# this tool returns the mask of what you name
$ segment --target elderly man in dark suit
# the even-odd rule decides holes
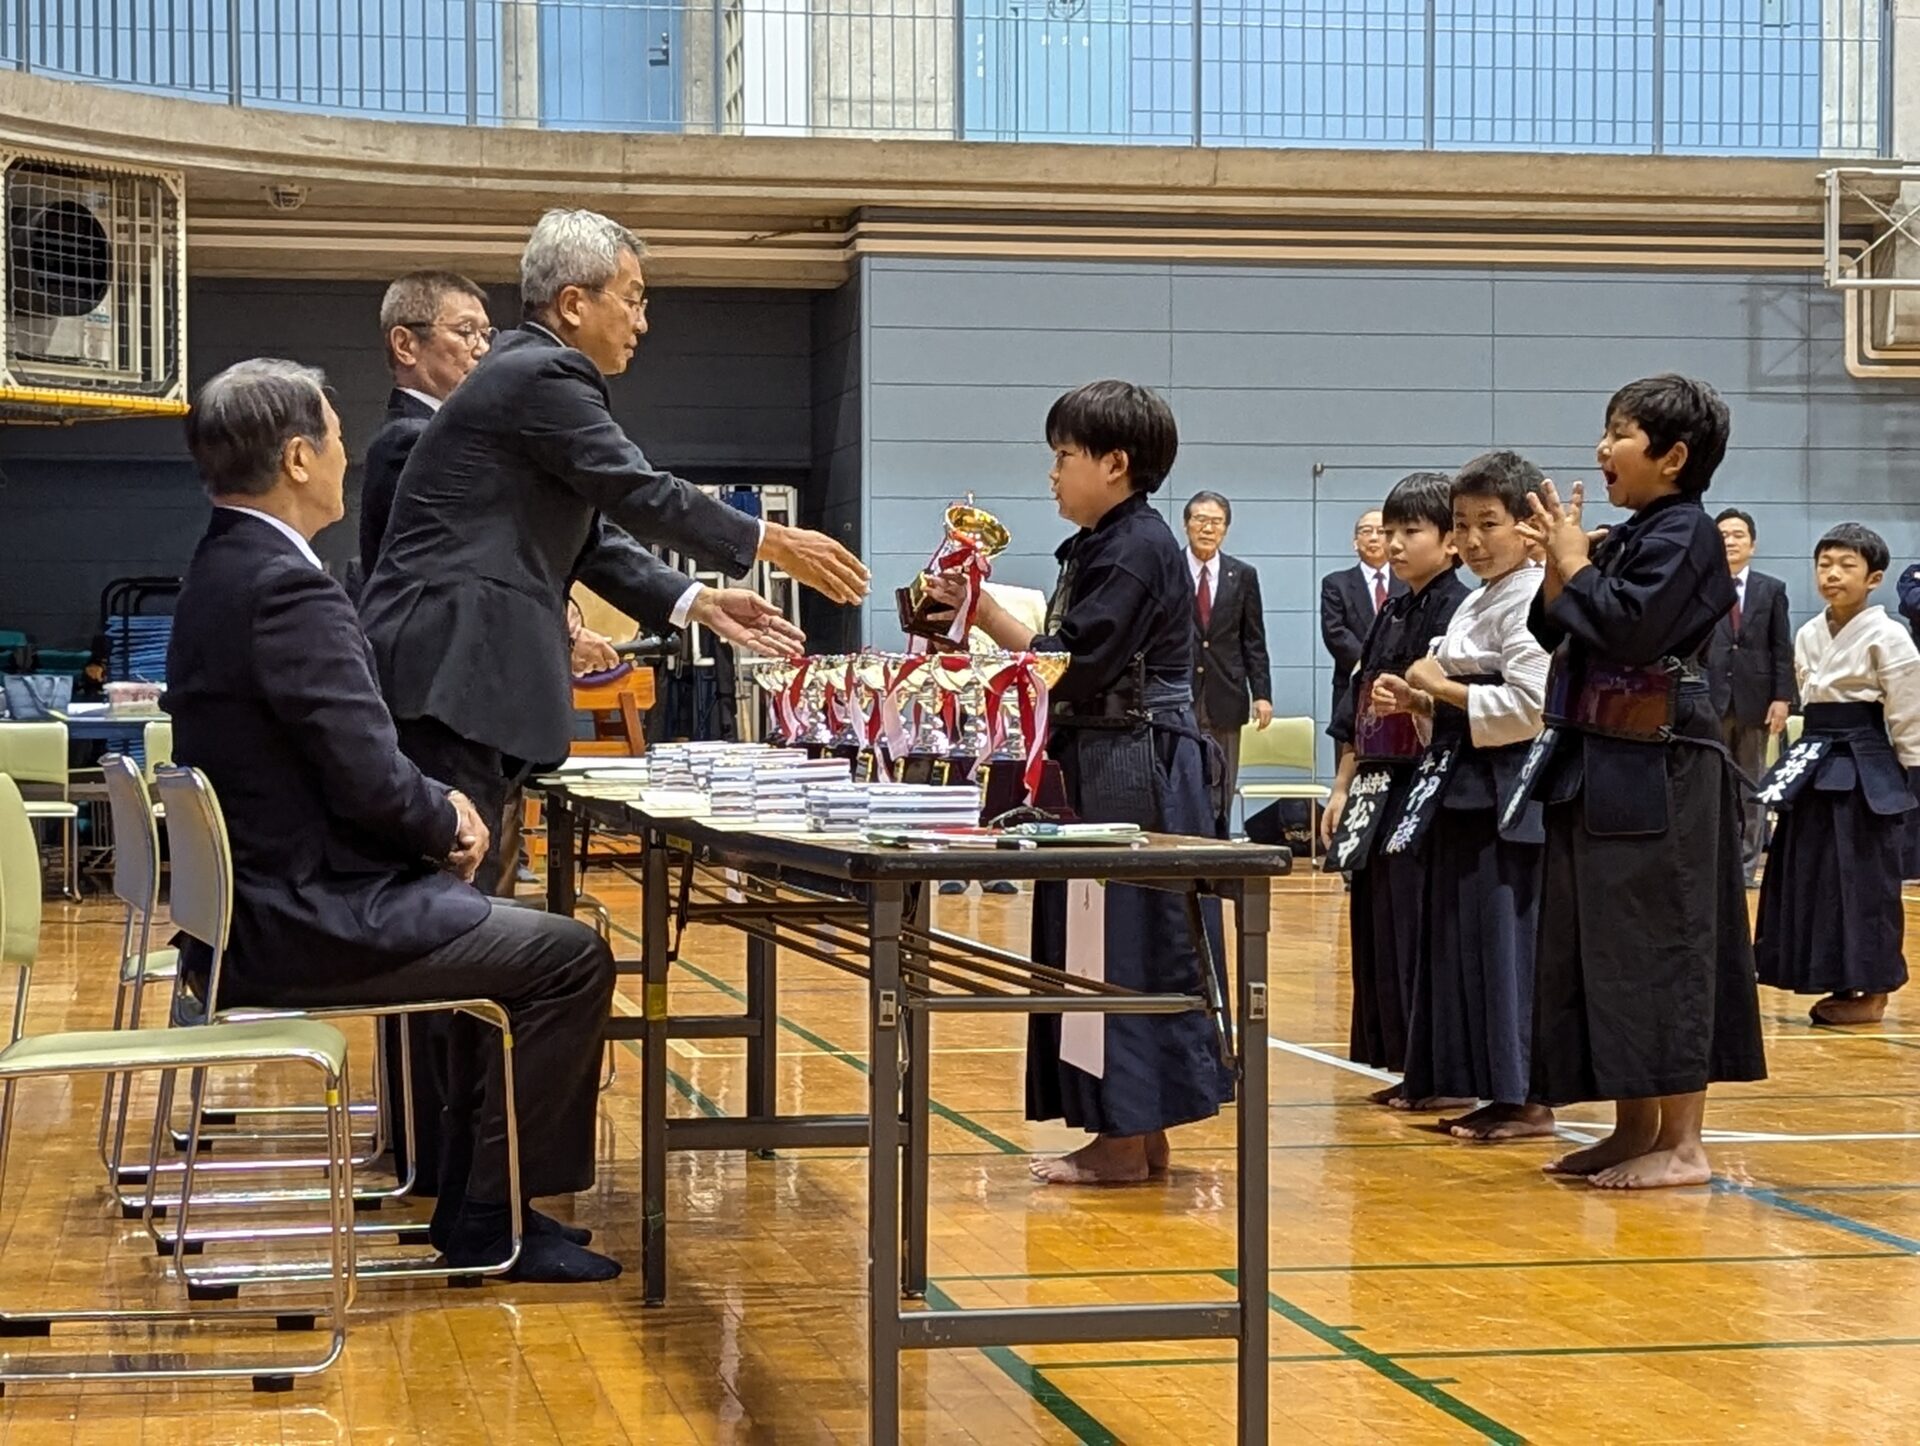
[[[1793,641],[1784,581],[1750,569],[1758,533],[1751,515],[1730,507],[1715,518],[1737,590],[1737,604],[1716,625],[1708,641],[1705,659],[1711,701],[1721,721],[1724,741],[1740,770],[1756,781],[1766,772],[1767,739],[1784,731],[1796,692]],[[1766,844],[1766,808],[1749,796],[1742,809],[1743,868],[1749,887],[1758,887],[1761,854]]]
[[[594,932],[577,921],[493,904],[466,882],[488,849],[489,818],[465,795],[432,780],[403,755],[374,678],[372,656],[344,589],[320,568],[309,539],[344,514],[345,447],[319,372],[289,362],[261,360],[231,366],[200,389],[187,419],[187,439],[216,509],[186,575],[171,629],[166,707],[173,716],[175,760],[205,771],[220,799],[232,839],[235,907],[220,1004],[295,1007],[395,1004],[484,995],[507,1008],[515,1040],[521,1199],[510,1199],[503,1148],[508,1118],[499,1058],[490,1059],[473,1114],[444,1121],[449,1149],[431,1237],[452,1264],[479,1265],[506,1258],[516,1210],[527,1232],[516,1278],[560,1282],[612,1279],[620,1266],[584,1248],[585,1234],[532,1211],[531,1198],[585,1190],[594,1178],[599,1044],[613,989],[613,958]],[[184,972],[204,985],[205,958],[188,954]]]
[[[1263,730],[1273,718],[1271,675],[1258,573],[1252,566],[1225,554],[1222,548],[1232,519],[1231,503],[1217,492],[1201,491],[1187,501],[1182,515],[1188,540],[1187,564],[1195,586],[1195,663],[1193,683],[1197,721],[1218,741],[1226,760],[1221,792],[1215,804],[1225,814],[1237,787],[1241,729],[1252,717]]]
[[[1323,643],[1333,662],[1330,718],[1337,714],[1352,672],[1362,656],[1363,645],[1373,620],[1388,598],[1405,593],[1406,585],[1393,577],[1387,559],[1387,540],[1379,509],[1364,512],[1355,523],[1352,546],[1359,560],[1355,566],[1324,575],[1321,585],[1320,610]]]
[[[757,521],[651,464],[610,415],[607,378],[624,371],[648,325],[641,242],[617,222],[589,211],[550,211],[535,227],[521,259],[524,326],[505,334],[430,422],[404,468],[380,556],[360,606],[405,750],[430,774],[467,791],[493,817],[515,781],[567,754],[573,727],[564,603],[575,578],[654,629],[698,622],[728,640],[774,654],[798,651],[800,636],[768,602],[743,589],[708,589],[668,570],[633,540],[671,545],[732,576],[742,576],[758,556],[843,604],[865,596],[867,571],[844,547],[823,534]],[[492,888],[500,864],[489,857],[478,879]]]

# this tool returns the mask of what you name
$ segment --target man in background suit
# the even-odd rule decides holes
[[[1223,814],[1231,805],[1237,784],[1241,729],[1251,715],[1262,730],[1270,725],[1273,715],[1271,678],[1258,571],[1221,551],[1231,522],[1231,503],[1222,495],[1202,490],[1187,501],[1182,515],[1188,540],[1187,562],[1195,587],[1195,663],[1193,683],[1197,720],[1217,740],[1225,756],[1224,778],[1216,806]]]
[[[1376,615],[1388,598],[1406,592],[1406,585],[1393,577],[1387,562],[1387,540],[1379,509],[1364,512],[1354,525],[1353,548],[1359,560],[1355,566],[1324,575],[1321,583],[1320,610],[1323,644],[1333,661],[1332,714],[1337,713],[1352,672],[1361,659],[1364,641]]]
[[[499,1056],[493,1051],[472,1108],[450,1109],[432,1240],[452,1264],[472,1267],[506,1259],[516,1211],[527,1234],[512,1277],[557,1283],[613,1279],[619,1264],[584,1248],[587,1234],[533,1211],[532,1198],[587,1189],[594,1177],[600,1041],[615,978],[611,954],[595,933],[579,921],[494,904],[467,883],[489,846],[489,818],[463,793],[429,779],[402,754],[347,592],[321,569],[309,539],[344,515],[345,448],[320,373],[289,361],[255,360],[231,366],[201,388],[186,419],[187,440],[216,509],[184,579],[171,630],[166,708],[173,715],[175,760],[205,772],[219,797],[232,841],[234,912],[218,1004],[308,1008],[490,997],[507,1009],[515,1041],[517,1125],[521,1148],[521,1198],[511,1199],[503,1149],[508,1118]],[[182,970],[205,998],[208,955],[188,950]]]
[[[1739,597],[1733,609],[1716,624],[1707,644],[1706,663],[1710,696],[1722,724],[1723,739],[1739,768],[1756,782],[1765,773],[1768,738],[1783,732],[1796,693],[1791,628],[1785,584],[1777,578],[1751,570],[1750,562],[1758,536],[1752,516],[1738,509],[1725,509],[1716,519]],[[1761,854],[1766,842],[1766,809],[1749,795],[1741,811],[1743,868],[1749,887],[1758,887]]]
[[[762,557],[842,604],[864,596],[867,571],[844,547],[823,534],[755,520],[652,466],[611,416],[607,378],[624,371],[648,326],[641,242],[615,221],[590,211],[549,211],[536,226],[522,256],[521,287],[527,323],[502,337],[435,416],[407,459],[379,557],[361,598],[361,612],[405,751],[431,775],[469,792],[486,816],[497,817],[513,784],[568,755],[573,723],[565,607],[576,578],[653,630],[700,623],[731,642],[776,656],[797,652],[803,639],[770,603],[745,589],[709,589],[667,568],[634,540],[671,545],[734,577]],[[496,855],[483,862],[478,884],[494,888],[501,865]]]

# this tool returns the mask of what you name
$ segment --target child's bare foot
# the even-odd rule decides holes
[[[1397,1082],[1367,1094],[1368,1102],[1393,1108],[1399,1108],[1403,1097],[1401,1084]]]
[[[1650,1129],[1629,1131],[1616,1128],[1609,1137],[1594,1144],[1559,1157],[1542,1167],[1544,1173],[1557,1176],[1589,1177],[1646,1154],[1652,1146],[1657,1131]]]
[[[1162,1130],[1157,1130],[1148,1133],[1145,1137],[1144,1152],[1149,1172],[1156,1175],[1165,1173],[1169,1168],[1170,1148],[1166,1132]]]
[[[1555,1127],[1553,1111],[1545,1106],[1530,1104],[1513,1105],[1496,1103],[1452,1123],[1449,1131],[1455,1138],[1476,1143],[1499,1143],[1552,1136]]]
[[[1870,993],[1849,992],[1834,994],[1816,1003],[1809,1012],[1813,1022],[1831,1025],[1845,1025],[1875,1023],[1881,1021],[1887,1008],[1888,995],[1884,993]]]
[[[1390,1108],[1413,1113],[1431,1113],[1440,1111],[1471,1108],[1479,1104],[1475,1098],[1435,1096],[1410,1101],[1403,1095],[1390,1102]]]
[[[1656,1150],[1590,1175],[1587,1182],[1593,1188],[1618,1190],[1639,1190],[1707,1185],[1711,1179],[1711,1169],[1705,1150],[1697,1145],[1683,1145],[1674,1149]]]
[[[1035,1179],[1043,1183],[1069,1185],[1103,1185],[1141,1183],[1150,1176],[1145,1135],[1123,1136],[1100,1135],[1083,1147],[1064,1156],[1030,1161],[1030,1170]]]

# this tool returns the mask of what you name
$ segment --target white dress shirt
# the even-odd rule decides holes
[[[1737,596],[1737,604],[1742,613],[1742,626],[1744,630],[1746,603],[1746,591],[1750,569],[1750,565],[1741,569],[1734,577]]]
[[[228,510],[255,518],[269,525],[293,542],[303,556],[314,568],[324,570],[321,562],[312,549],[308,540],[289,524],[276,516],[253,508],[222,503],[217,510]]]
[[[1383,595],[1391,597],[1392,580],[1390,567],[1384,564],[1377,568],[1363,562],[1359,564],[1363,574],[1370,608],[1376,615],[1380,609],[1379,598]]]
[[[417,389],[409,387],[401,387],[399,390],[421,402],[431,411],[437,413],[442,404],[442,400]]]

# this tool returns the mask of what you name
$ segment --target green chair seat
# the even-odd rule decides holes
[[[221,1023],[187,1029],[98,1030],[62,1032],[23,1038],[0,1051],[0,1080],[39,1074],[71,1074],[229,1066],[298,1058],[308,1060],[341,1077],[346,1067],[347,1043],[341,1031],[330,1025],[305,1018],[239,1023]]]

